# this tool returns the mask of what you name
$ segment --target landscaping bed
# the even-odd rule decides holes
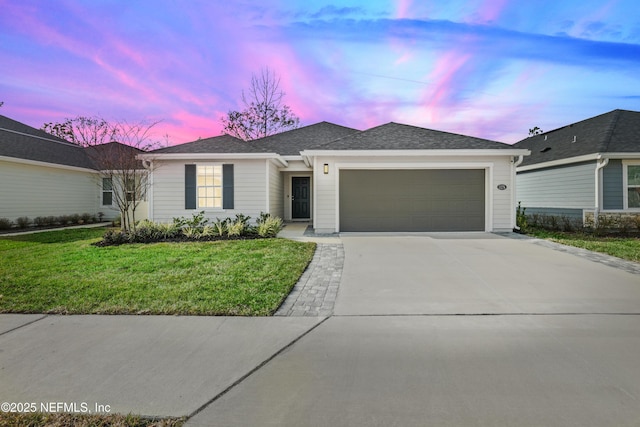
[[[95,246],[105,233],[105,229],[74,229],[0,238],[0,313],[115,314],[243,315],[252,316],[272,315],[286,297],[303,272],[313,256],[316,244],[271,238],[250,240],[224,240],[208,242],[171,242],[100,247]]]

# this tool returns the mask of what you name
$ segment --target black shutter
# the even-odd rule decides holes
[[[223,209],[234,209],[234,164],[223,164],[222,168],[223,182]]]
[[[191,165],[187,164],[185,167],[185,209],[196,209],[197,205],[196,200],[196,165]]]

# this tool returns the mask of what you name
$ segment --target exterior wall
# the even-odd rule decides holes
[[[466,168],[485,169],[486,231],[503,231],[512,230],[515,224],[513,195],[514,187],[512,180],[512,169],[511,156],[497,157],[478,157],[474,156],[458,157],[402,157],[317,157],[314,161],[313,189],[314,213],[314,227],[317,232],[335,232],[338,225],[339,204],[338,200],[339,174],[339,169],[400,169],[404,168],[427,169],[433,168],[452,169],[462,169]],[[323,166],[326,162],[329,166],[329,173],[324,175]],[[496,189],[499,184],[504,184],[507,188],[503,190]]]
[[[54,216],[85,213],[96,214],[102,210],[96,195],[100,192],[99,182],[96,173],[4,161],[0,161],[0,217],[14,220],[18,217],[26,216],[32,219],[38,216]]]
[[[622,161],[618,159],[611,159],[607,165],[607,166],[602,169],[602,179],[603,201],[602,208],[605,210],[619,210],[623,209],[623,190],[623,172]]]
[[[267,163],[269,178],[269,213],[273,216],[284,218],[284,201],[283,197],[284,191],[284,182],[283,177],[278,168],[277,164],[267,159]]]
[[[205,211],[206,217],[211,219],[233,217],[239,213],[250,216],[252,223],[260,213],[268,210],[267,201],[267,163],[263,160],[227,160],[223,161],[183,160],[155,161],[152,182],[151,220],[158,222],[171,222],[173,218],[182,216],[189,217],[201,211]],[[234,209],[185,209],[185,164],[234,164]]]
[[[583,209],[574,209],[552,208],[527,208],[525,212],[526,216],[537,215],[543,215],[550,216],[563,217],[582,220],[583,218]]]
[[[539,170],[519,172],[516,177],[517,193],[517,202],[521,202],[522,206],[528,208],[550,208],[593,209],[595,204],[595,162]]]

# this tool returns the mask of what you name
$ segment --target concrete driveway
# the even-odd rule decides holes
[[[342,236],[345,252],[345,264],[335,311],[335,315],[444,314],[512,314],[531,313],[535,314],[618,313],[640,313],[640,276],[572,255],[533,244],[531,240],[520,240],[487,233],[453,234],[428,234],[401,236],[381,235],[359,236]]]

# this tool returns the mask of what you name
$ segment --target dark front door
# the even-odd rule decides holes
[[[292,219],[305,219],[310,218],[310,177],[292,177]]]

